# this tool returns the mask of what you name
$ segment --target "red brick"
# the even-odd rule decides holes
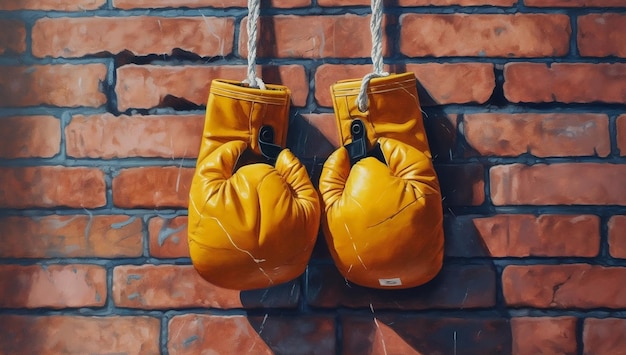
[[[0,315],[0,324],[6,325],[0,335],[0,354],[39,354],[43,355],[66,354],[103,354],[101,353],[148,355],[159,353],[160,322],[157,318],[142,316],[113,316],[109,317],[65,316],[42,316]]]
[[[17,216],[0,218],[0,228],[3,238],[3,247],[0,251],[0,257],[7,258],[42,258],[65,257],[98,257],[105,258],[128,257],[137,257],[142,255],[143,249],[142,222],[138,218],[119,215],[73,215],[65,216],[53,215],[41,217],[21,217]]]
[[[577,40],[579,51],[582,56],[587,56],[600,57],[611,56],[626,57],[626,41],[620,39],[626,31],[626,15],[611,13],[605,13],[601,14],[591,14],[578,17],[578,35]]]
[[[407,71],[415,73],[418,83],[424,90],[418,90],[421,105],[425,106],[458,103],[486,102],[492,94],[495,87],[495,77],[493,69],[493,65],[480,63],[459,63],[449,64],[430,63],[426,64],[408,64],[405,68],[399,68],[402,72]],[[319,106],[332,107],[332,101],[329,88],[334,82],[346,79],[360,79],[365,75],[372,71],[371,65],[322,64],[316,71],[315,76],[316,90],[314,95]]]
[[[424,88],[425,92],[421,94],[429,97],[420,97],[422,105],[436,105],[460,103],[485,103],[491,96],[495,87],[495,76],[492,64],[482,63],[429,63],[427,64],[410,64],[406,65],[406,70],[414,72],[418,81],[418,85]]]
[[[115,89],[117,96],[119,110],[124,111],[130,108],[150,108],[167,106],[167,99],[176,98],[198,105],[205,105],[207,100],[211,81],[217,79],[244,80],[246,76],[246,66],[183,66],[171,67],[155,65],[126,65],[117,69],[118,82]],[[274,67],[270,66],[257,69],[260,77],[267,83],[285,85],[292,91],[292,104],[296,106],[305,106],[308,93],[308,81],[303,67],[298,65],[285,65],[287,66]]]
[[[315,84],[315,98],[318,105],[326,107],[333,107],[332,100],[330,94],[330,86],[337,81],[349,79],[360,79],[373,70],[371,65],[355,65],[333,64],[322,64],[316,69],[314,78]]]
[[[374,314],[370,316],[342,316],[343,354],[349,355],[368,354],[404,354],[408,355],[437,354],[510,354],[511,348],[511,334],[509,325],[507,320],[502,318],[455,318],[443,316],[401,315],[389,315],[379,312],[374,308]]]
[[[311,0],[269,0],[267,6],[272,8],[276,7],[277,8],[294,8],[305,7],[311,5]]]
[[[611,150],[608,123],[608,117],[603,114],[530,114],[477,113],[465,115],[463,122],[463,130],[467,143],[481,155],[512,156],[518,156],[526,153],[540,157],[563,156],[596,156],[605,157],[609,155]]]
[[[102,64],[59,64],[57,65],[10,66],[1,67],[4,74],[0,76],[0,107],[17,107],[46,105],[66,107],[75,107],[80,106],[99,107],[105,103],[106,99],[100,84],[105,81],[107,70],[106,66]]]
[[[35,308],[100,307],[105,305],[107,295],[106,282],[106,271],[103,267],[94,265],[76,265],[32,265],[28,266],[10,265],[0,265],[0,274],[0,307],[7,308]]]
[[[106,202],[104,174],[100,169],[80,167],[43,166],[39,167],[0,167],[0,180],[2,184],[0,188],[0,207],[11,208],[52,207],[62,206],[73,208],[95,208],[104,206]]]
[[[187,208],[188,204],[188,196],[194,172],[194,168],[170,167],[140,167],[138,168],[122,169],[112,182],[113,202],[115,206],[123,208],[148,208],[181,207]]]
[[[623,114],[618,117],[616,121],[617,133],[617,146],[620,151],[620,155],[622,156],[626,156],[626,114]]]
[[[289,317],[271,315],[259,316],[227,316],[187,314],[173,317],[168,323],[169,331],[168,348],[169,354],[176,355],[207,353],[218,354],[334,354],[336,346],[334,319],[330,316],[309,316]]]
[[[437,57],[456,56],[519,57],[565,56],[569,50],[569,39],[571,32],[570,22],[568,16],[557,14],[518,14],[512,15],[490,14],[479,15],[475,14],[434,15],[428,14],[405,14],[400,17],[401,26],[400,35],[400,51],[407,56],[416,57],[433,56]]]
[[[63,11],[77,11],[94,10],[99,8],[106,4],[106,0],[3,0],[0,4],[0,10],[40,10]]]
[[[0,55],[4,55],[8,53],[23,53],[26,49],[26,33],[25,24],[21,21],[9,19],[0,19],[0,26],[3,30],[0,34]],[[3,6],[0,3],[0,8]]]
[[[546,256],[559,257],[573,256],[586,257],[593,257],[598,255],[600,247],[600,222],[599,217],[591,215],[543,215],[536,217],[532,215],[498,215],[493,217],[475,218],[473,222],[491,256],[496,257],[522,257],[535,256],[542,257]]]
[[[469,163],[467,164],[441,165],[436,167],[438,177],[444,204],[452,206],[477,206],[482,204],[485,200],[484,183],[484,169],[482,165]]]
[[[151,256],[159,258],[176,258],[189,257],[189,249],[187,239],[187,216],[179,216],[171,218],[156,217],[149,220],[149,248]]]
[[[117,266],[113,272],[113,300],[118,307],[143,309],[168,309],[197,307],[230,309],[235,308],[260,308],[271,307],[292,308],[296,307],[300,295],[299,284],[295,282],[287,283],[266,290],[240,291],[220,288],[203,280],[191,265],[152,265],[130,266]]]
[[[622,354],[626,346],[626,339],[623,334],[626,334],[626,319],[612,318],[606,318],[602,319],[594,318],[587,318],[584,322],[582,339],[584,344],[584,349],[583,353],[586,355],[605,354]]]
[[[623,0],[524,0],[525,5],[529,6],[542,7],[623,7],[624,5]]]
[[[94,17],[72,18],[42,18],[35,23],[32,32],[32,54],[38,57],[77,57],[104,52],[115,54],[126,51],[139,56],[154,54],[172,54],[173,49],[181,49],[203,57],[224,56],[231,54],[233,49],[234,19],[225,17],[180,17],[174,18],[136,16],[132,17]]]
[[[626,215],[615,215],[617,216],[612,216],[608,223],[608,236],[609,252],[612,257],[626,259]]]
[[[0,158],[23,158],[36,157],[49,158],[59,153],[61,140],[61,124],[59,120],[51,116],[12,116],[14,117],[0,118]]]
[[[510,320],[513,340],[512,355],[540,354],[569,354],[573,355],[578,353],[576,334],[576,329],[577,319],[573,317],[515,317]]]
[[[258,28],[259,38],[257,49],[257,57],[298,58],[362,58],[371,56],[371,45],[364,45],[364,43],[371,43],[371,35],[369,29],[370,17],[348,14],[339,16],[308,16],[278,15],[270,17],[262,17]],[[240,55],[247,57],[247,43],[248,37],[246,29],[248,19],[243,19],[241,26],[239,40]],[[383,53],[388,54],[387,41],[383,38]]]
[[[124,9],[147,8],[157,8],[184,7],[192,8],[209,7],[221,8],[238,7],[247,7],[247,0],[178,0],[174,3],[170,0],[113,0],[113,7]],[[304,7],[311,4],[311,0],[269,0],[267,6],[274,8],[291,8]]]
[[[611,103],[621,103],[626,102],[626,63],[616,63],[612,64],[606,63],[595,64],[587,63],[553,63],[549,66],[542,63],[509,63],[504,66],[504,95],[510,102],[551,102],[574,103],[600,102]]]
[[[626,165],[594,163],[562,163],[558,164],[539,164],[531,166],[520,164],[504,165],[496,166],[490,169],[491,191],[493,203],[497,205],[626,205],[626,185],[616,184],[626,173]]]
[[[482,265],[445,265],[441,272],[431,282],[416,288],[395,291],[391,293],[350,284],[340,275],[334,266],[321,265],[309,268],[309,284],[307,298],[309,305],[313,307],[329,308],[344,307],[369,309],[370,305],[377,309],[414,310],[437,309],[460,309],[494,307],[496,299],[495,271],[492,266]]]
[[[503,292],[506,303],[510,306],[515,307],[557,308],[563,309],[572,308],[626,308],[626,289],[622,286],[626,280],[626,267],[608,267],[584,264],[562,264],[560,265],[513,265],[505,267],[502,277]]]
[[[395,0],[393,2],[394,6],[404,6],[408,7],[415,6],[446,6],[450,5],[473,6],[487,5],[500,6],[512,6],[518,2],[515,0]],[[325,6],[329,7],[334,6],[365,5],[369,6],[372,2],[368,0],[318,0],[318,4],[321,6]]]
[[[112,0],[112,3],[115,8],[124,9],[153,8],[187,7],[189,8],[210,7],[220,8],[239,7],[246,7],[246,0],[179,0],[174,3],[170,0]]]
[[[123,115],[118,117],[106,113],[86,116],[82,115],[73,116],[71,121],[65,129],[67,155],[79,158],[102,158],[106,159],[136,157],[187,158],[196,158],[199,149],[204,125],[204,115],[192,115],[132,116]]]

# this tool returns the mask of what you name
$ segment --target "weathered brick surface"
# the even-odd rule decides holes
[[[19,107],[43,105],[66,107],[76,107],[81,106],[98,107],[106,103],[106,98],[102,90],[102,84],[105,80],[107,73],[107,67],[102,64],[57,64],[55,65],[13,66],[5,66],[1,68],[3,72],[0,76],[0,107]]]
[[[61,141],[61,125],[59,120],[51,116],[11,116],[13,117],[0,118],[0,158],[25,158],[36,157],[49,158],[59,153]]]
[[[625,347],[626,271],[626,163],[626,55],[625,0],[384,0],[383,33],[384,70],[391,73],[414,72],[426,133],[441,186],[445,236],[444,268],[432,281],[420,287],[394,291],[364,288],[349,283],[337,272],[321,230],[307,272],[295,280],[267,289],[243,291],[218,288],[202,279],[192,266],[187,239],[188,194],[205,121],[204,111],[213,79],[244,80],[247,76],[247,0],[0,0],[0,345],[0,354],[198,354],[202,353],[309,354],[620,354]],[[340,145],[329,87],[338,80],[351,79],[358,83],[371,71],[370,0],[263,0],[260,7],[257,75],[267,83],[285,85],[292,92],[286,145],[304,163],[315,186],[325,160]]]
[[[617,121],[616,119],[617,135],[617,145],[621,156],[626,156],[626,114],[625,114],[618,116]]]
[[[3,246],[0,250],[0,258],[44,258],[67,257],[97,257],[106,258],[129,257],[137,257],[142,255],[143,247],[142,222],[139,218],[120,215],[71,215],[65,216],[54,215],[39,217],[29,217],[17,216],[0,218],[0,228],[2,232]]]
[[[104,317],[82,316],[38,316],[16,315],[1,315],[0,322],[3,326],[3,332],[0,332],[0,354],[40,354],[44,355],[65,354],[96,354],[107,353],[147,355],[159,353],[159,345],[160,323],[157,318],[145,316],[110,316]]]
[[[153,208],[176,207],[186,208],[188,204],[188,196],[194,171],[192,168],[173,167],[144,167],[124,169],[114,178],[112,184],[113,198],[113,202],[115,206],[123,208]]]
[[[169,353],[174,355],[193,354],[204,352],[219,354],[233,353],[242,354],[246,353],[261,354],[331,354],[336,352],[334,319],[327,316],[284,317],[271,315],[249,317],[241,316],[223,316],[187,314],[173,317],[168,324],[169,333],[168,346]]]
[[[507,320],[500,318],[485,318],[481,319],[468,317],[464,318],[440,317],[405,315],[387,315],[376,311],[370,316],[342,316],[341,321],[343,327],[344,343],[343,353],[352,355],[363,354],[452,354],[457,353],[480,354],[506,354],[511,352],[511,330]]]
[[[526,153],[540,157],[563,156],[594,156],[607,157],[611,152],[608,116],[601,114],[516,114],[480,113],[464,115],[463,126],[463,132],[469,145],[481,155],[512,156],[518,156]]]
[[[186,0],[173,2],[170,0],[113,0],[113,6],[122,9],[149,8],[163,8],[176,7],[193,8],[208,7],[223,8],[238,7],[243,8],[247,6],[247,0]],[[311,0],[269,0],[267,3],[269,7],[276,8],[295,8],[307,6],[311,4]]]
[[[564,56],[568,52],[571,29],[568,17],[563,15],[529,14],[501,15],[481,15],[459,14],[449,15],[403,14],[400,19],[401,25],[401,36],[400,49],[403,54],[412,57],[433,56],[437,57],[458,56],[518,57]]]
[[[624,3],[620,0],[524,0],[524,4],[528,6],[545,7],[623,7]]]
[[[530,215],[497,215],[492,217],[474,218],[472,222],[491,257],[516,257],[539,256],[565,257],[570,256],[593,257],[598,255],[600,247],[600,220],[597,216],[587,215],[542,215],[538,217]]]
[[[26,49],[26,31],[25,24],[21,21],[9,19],[0,19],[0,28],[4,28],[0,35],[0,55],[11,53],[23,53]]]
[[[578,353],[578,349],[576,337],[576,326],[577,320],[573,317],[513,317],[510,322],[513,340],[512,355],[539,354],[569,354],[573,355]]]
[[[432,63],[426,64],[410,64],[406,65],[406,70],[414,72],[418,81],[418,86],[424,89],[419,91],[422,105],[434,105],[470,103],[485,103],[491,96],[495,87],[495,76],[492,64],[482,63],[444,63],[442,64]]]
[[[297,306],[300,295],[300,284],[296,281],[287,283],[265,290],[241,291],[220,288],[209,283],[201,278],[191,265],[152,265],[132,266],[128,265],[116,267],[113,272],[113,300],[117,306],[127,308],[149,309],[200,308],[266,308],[270,307],[283,308],[293,308]]]
[[[464,309],[490,307],[495,304],[495,271],[492,267],[485,265],[468,265],[464,266],[454,265],[447,266],[430,282],[417,288],[393,291],[369,289],[348,283],[338,272],[334,266],[323,266],[309,267],[309,284],[307,298],[309,305],[313,307],[333,308],[338,307],[361,308],[367,309],[371,305],[377,309],[419,310],[424,309]]]
[[[0,167],[0,180],[2,184],[0,188],[0,207],[7,208],[57,207],[62,206],[76,208],[95,208],[104,206],[106,202],[104,173],[96,168],[49,166],[39,167]]]
[[[594,64],[586,63],[554,63],[549,66],[541,63],[509,63],[504,66],[504,93],[507,99],[512,102],[552,102],[575,103],[601,102],[610,103],[622,103],[626,101],[626,64],[622,63],[611,64],[607,63]]]
[[[139,56],[154,54],[172,54],[173,49],[179,49],[205,57],[225,56],[231,53],[233,48],[234,18],[200,17],[182,17],[174,18],[137,16],[117,18],[107,17],[67,18],[44,18],[36,22],[32,31],[32,48],[34,56],[43,57],[78,57],[105,52],[115,54],[126,51]]]
[[[483,103],[487,101],[492,94],[495,86],[495,77],[492,65],[480,63],[457,63],[443,64],[429,63],[427,64],[408,64],[403,67],[385,69],[390,71],[401,72],[411,71],[415,73],[418,83],[420,104],[428,106],[457,103],[470,103],[474,102]],[[348,79],[359,80],[373,70],[370,65],[323,64],[316,69],[315,76],[316,86],[315,97],[318,104],[327,107],[332,107],[332,100],[329,89],[331,85],[337,81]]]
[[[608,267],[585,264],[566,264],[564,265],[512,265],[505,268],[502,276],[503,292],[507,305],[514,307],[560,308],[623,308],[626,304],[626,291],[622,286],[626,279],[626,268],[620,267]]]
[[[34,308],[99,307],[104,306],[107,297],[106,280],[106,271],[103,267],[94,265],[32,265],[28,266],[10,265],[0,265],[0,308]]]
[[[90,116],[80,115],[73,116],[71,122],[65,127],[66,151],[69,156],[80,158],[86,157],[110,159],[117,158],[141,157],[182,158],[196,158],[199,149],[204,125],[204,115],[128,116],[124,115],[116,117],[110,114],[88,115]]]
[[[617,215],[611,217],[608,223],[608,235],[609,251],[611,256],[617,258],[622,258],[626,259],[626,215]]]
[[[626,15],[614,13],[605,13],[603,14],[589,14],[578,18],[578,28],[579,28],[577,40],[579,50],[581,55],[586,56],[600,57],[611,56],[626,57],[626,41],[620,39],[626,31]]]
[[[584,322],[582,339],[584,344],[583,353],[587,355],[598,354],[618,354],[624,351],[626,347],[626,338],[623,336],[626,332],[626,319],[616,318],[606,318],[602,319],[596,318],[586,318]]]
[[[490,169],[491,188],[492,200],[495,205],[626,205],[626,185],[616,184],[626,173],[626,165],[593,163],[564,163],[562,164],[539,164],[531,166],[519,164],[496,166]]]
[[[261,18],[258,30],[259,34],[259,41],[256,54],[260,57],[296,58],[322,58],[326,57],[339,58],[355,58],[370,57],[371,48],[362,44],[371,42],[371,36],[369,32],[369,16],[359,16],[351,14],[337,16],[304,16],[282,15]],[[247,53],[247,46],[248,36],[246,30],[247,20],[243,20],[241,25],[239,41],[240,54],[245,57]],[[383,40],[383,48],[386,48],[386,40]]]
[[[515,0],[396,0],[392,3],[401,6],[445,6],[450,5],[473,6],[485,5],[502,6],[511,6],[515,4]],[[321,6],[337,6],[360,5],[367,6],[371,4],[371,1],[365,0],[318,0],[318,4]]]
[[[187,216],[178,216],[171,218],[155,217],[150,219],[148,226],[149,236],[149,251],[151,256],[159,258],[176,258],[189,257],[189,249],[187,241]]]
[[[0,10],[41,10],[64,11],[79,11],[94,10],[104,6],[107,0],[3,0],[0,4]]]
[[[205,105],[209,94],[210,83],[214,79],[242,80],[246,78],[246,67],[229,65],[221,66],[178,66],[136,65],[132,64],[117,68],[117,74],[118,82],[115,89],[118,100],[118,108],[122,111],[133,108],[171,107],[173,101],[179,104],[191,103],[195,105]],[[304,70],[300,65],[288,65],[287,66],[258,68],[257,72],[262,79],[268,83],[285,85],[292,91],[292,103],[297,106],[305,105],[308,92],[308,84]]]

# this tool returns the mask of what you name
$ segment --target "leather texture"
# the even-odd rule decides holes
[[[314,246],[319,227],[320,205],[318,194],[311,182],[304,166],[288,149],[281,149],[274,165],[261,161],[258,139],[260,126],[272,126],[275,137],[274,144],[285,146],[289,109],[289,91],[285,87],[267,84],[268,90],[250,88],[236,82],[215,79],[212,83],[208,101],[203,138],[190,193],[188,228],[188,239],[191,259],[195,268],[203,278],[215,285],[229,289],[248,290],[268,287],[292,280],[304,272]]]
[[[337,268],[346,279],[361,286],[386,289],[410,288],[424,284],[436,276],[443,264],[443,214],[439,183],[431,161],[431,156],[423,124],[413,72],[372,79],[368,93],[369,107],[368,112],[359,112],[355,102],[361,80],[338,82],[331,89],[340,137],[344,145],[352,142],[350,126],[354,119],[361,119],[366,126],[368,151],[379,147],[383,157],[383,162],[372,156],[363,158],[351,166],[349,154],[345,147],[340,147],[325,162],[320,178],[319,187],[323,203],[322,225],[327,243]]]

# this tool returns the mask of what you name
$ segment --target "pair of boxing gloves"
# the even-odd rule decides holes
[[[316,242],[320,221],[331,255],[340,273],[348,280],[361,286],[392,289],[415,287],[432,279],[441,268],[443,259],[443,217],[440,192],[425,133],[413,73],[403,73],[370,80],[368,91],[369,108],[363,113],[356,105],[361,80],[341,81],[330,87],[341,145],[324,163],[317,191],[301,162],[285,147],[289,115],[290,91],[284,86],[269,84],[265,90],[248,87],[235,81],[213,80],[209,96],[203,137],[190,193],[188,228],[188,240],[192,264],[203,278],[220,287],[243,290],[271,287],[296,278],[304,272]]]

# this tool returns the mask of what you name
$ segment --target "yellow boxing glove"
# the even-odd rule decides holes
[[[191,260],[201,276],[215,285],[226,288],[244,290],[268,287],[292,280],[304,272],[314,246],[319,226],[320,210],[318,195],[309,178],[306,169],[288,149],[283,149],[287,123],[289,98],[287,89],[273,85],[267,90],[249,88],[233,82],[214,81],[210,93],[204,137],[190,193],[188,235]]]
[[[332,256],[338,269],[348,280],[363,286],[378,288],[405,288],[422,284],[431,279],[438,273],[442,263],[442,224],[441,197],[438,189],[437,178],[427,156],[415,148],[393,139],[381,138],[379,142],[384,162],[374,157],[365,157],[351,166],[348,149],[341,147],[330,156],[325,164],[320,181],[320,189],[325,206],[323,224]]]
[[[323,202],[322,223],[326,240],[335,263],[341,274],[348,280],[362,286],[387,289],[408,288],[421,285],[432,279],[441,269],[443,261],[443,215],[439,183],[431,161],[431,156],[426,138],[417,96],[415,77],[411,72],[371,80],[368,91],[369,109],[362,113],[356,106],[356,98],[360,88],[360,80],[345,81],[335,84],[331,89],[341,141],[344,145],[332,154],[325,163],[320,177],[319,188]]]

